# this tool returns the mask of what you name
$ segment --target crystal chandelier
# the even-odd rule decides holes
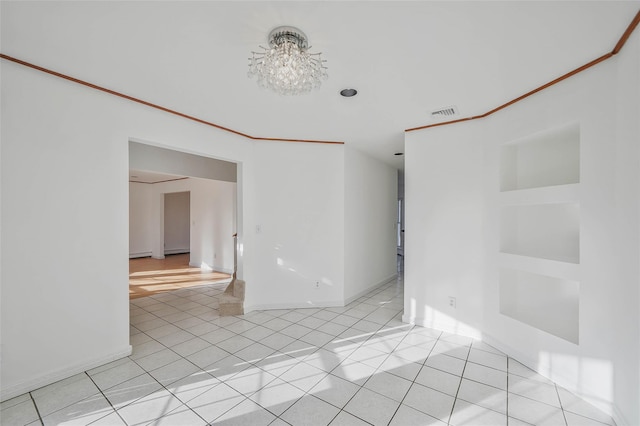
[[[287,26],[283,26],[274,29],[268,36],[270,49],[259,45],[263,52],[253,52],[250,59],[248,77],[256,77],[258,85],[272,90],[283,95],[296,95],[305,93],[320,87],[322,81],[327,78],[327,68],[322,64],[327,61],[321,59],[321,53],[309,53],[308,41],[304,33],[296,28]]]

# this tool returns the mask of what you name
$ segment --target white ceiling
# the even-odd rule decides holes
[[[2,53],[58,71],[252,135],[265,137],[345,141],[401,169],[403,159],[392,154],[403,149],[404,129],[432,123],[430,111],[455,104],[462,117],[481,114],[586,63],[612,50],[640,7],[640,1],[552,1],[456,2],[411,1],[407,2],[323,1],[276,2],[272,1],[120,2],[31,2],[2,2]],[[296,97],[283,97],[259,88],[247,75],[248,58],[258,45],[265,45],[269,31],[279,25],[297,26],[308,35],[313,52],[322,51],[328,67],[329,79],[319,91]],[[351,86],[359,91],[355,98],[341,98],[338,91]]]

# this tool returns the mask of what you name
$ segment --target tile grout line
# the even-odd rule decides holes
[[[368,381],[379,371],[380,371],[380,367],[391,355],[392,352],[388,353],[384,361],[375,369],[374,373],[367,378],[360,387],[360,389],[353,394],[340,410],[336,417],[340,412],[345,411],[349,414],[369,424],[371,424],[370,423],[356,415],[349,412],[343,409],[345,408],[358,393],[359,391],[363,389]],[[368,390],[384,397],[387,398],[392,399],[387,396],[373,390],[367,388],[367,390]],[[393,320],[393,317],[380,327],[376,332],[381,330],[384,326]],[[369,336],[366,340],[361,343],[358,349],[362,347],[366,341],[370,340],[373,336]],[[394,412],[390,420],[391,421],[395,415],[402,402],[400,402],[400,403]],[[398,347],[404,338],[406,338],[406,333],[405,335],[396,345],[394,349]],[[333,371],[340,367],[340,364],[331,370]],[[355,360],[354,360],[354,362],[360,362]],[[375,312],[375,310],[371,312],[371,313]],[[349,358],[348,356],[345,360]],[[370,365],[366,364],[364,364],[368,366]],[[376,310],[379,309],[378,307]],[[352,353],[355,352],[354,350]],[[375,293],[378,294],[380,293]],[[395,314],[394,317],[395,319]]]
[[[107,398],[102,389],[98,386],[90,375],[85,370],[85,375],[89,378],[94,385],[98,389],[100,393],[105,399],[109,404],[113,410],[113,411],[123,422],[126,426],[128,424],[118,411],[113,405],[109,399]],[[111,414],[111,413],[100,418],[95,420],[94,422],[100,420],[105,417]]]
[[[447,424],[449,425],[451,424],[451,420],[458,398],[459,391],[461,387],[463,378],[464,378],[464,373],[466,369],[467,364],[469,361],[469,356],[471,352],[472,341],[469,345],[467,356],[461,373],[460,380],[454,399],[454,403],[453,403]]]
[[[325,348],[323,347],[327,345],[317,346],[314,345],[301,340],[301,338],[307,335],[313,331],[321,331],[317,329],[328,323],[330,323],[337,317],[341,315],[346,315],[357,320],[355,323],[350,326],[345,326],[341,324],[338,324],[343,326],[347,329],[354,328],[353,325],[354,325],[361,321],[366,320],[366,317],[367,317],[382,307],[380,306],[376,306],[379,304],[375,303],[377,304],[368,304],[368,305],[377,307],[369,313],[368,311],[364,317],[354,317],[346,313],[348,311],[342,312],[337,312],[331,311],[326,308],[323,308],[319,311],[314,313],[310,315],[307,315],[306,318],[310,318],[311,317],[324,321],[324,323],[313,328],[309,327],[310,331],[302,336],[298,338],[293,340],[290,344],[296,341],[301,341],[304,343],[312,345],[317,348],[313,352],[309,354],[298,362],[305,362],[305,359],[317,352],[320,349]],[[368,338],[361,342],[360,343],[356,341],[351,341],[354,343],[359,343],[358,347],[362,347],[366,341],[368,341],[375,337],[375,333],[376,333],[380,331],[384,326],[393,320],[397,315],[394,315],[394,317],[389,319],[386,323],[382,324],[375,322],[374,323],[381,326],[379,328],[373,332],[368,332],[360,330],[356,328],[356,330],[361,331],[364,333],[372,333],[371,335],[367,337]],[[241,320],[247,321],[253,323],[251,324],[261,325],[254,323],[249,317],[248,319],[242,318],[238,318],[238,316],[234,316],[239,320],[229,324],[220,326],[220,327],[225,329],[228,331],[230,331],[235,334],[235,336],[241,336],[253,341],[255,343],[260,343],[248,337],[242,335],[242,333],[237,333],[234,331],[228,329],[227,326],[230,326],[236,323]],[[321,310],[326,310],[328,312],[332,312],[330,313],[335,314],[332,319],[328,320],[327,320],[323,318],[314,316],[317,313],[323,311]],[[169,347],[164,344],[151,336],[149,336],[145,331],[139,330],[153,340],[157,341],[157,342],[168,349],[173,350]],[[288,312],[283,313],[278,316],[273,316],[274,319],[277,318],[286,321],[289,321],[281,317],[291,312],[293,312],[296,310],[287,310]],[[279,330],[268,329],[273,332],[271,334],[279,333],[282,334],[291,338],[294,338],[291,336],[287,335],[283,333],[280,333],[284,328],[283,328]],[[157,318],[164,320],[164,318],[162,318],[155,314],[154,311],[148,311],[143,307],[139,307],[142,309],[146,312],[150,313],[156,317]],[[367,299],[369,299],[386,290],[388,288],[384,288],[382,289],[372,296]],[[209,345],[218,347],[217,343],[221,343],[222,341],[221,342],[213,343],[206,341],[210,344]],[[253,363],[246,361],[244,361],[251,364],[256,368],[262,369],[261,368]],[[193,333],[190,332],[179,326],[175,326],[182,330],[186,331],[193,335]],[[295,366],[292,366],[292,367],[283,372],[280,376],[276,376],[276,377],[280,377],[283,373],[284,374],[292,368]],[[278,350],[270,347],[268,348],[274,350],[274,353],[280,351]],[[305,392],[305,395],[310,395],[315,397],[314,395],[309,393],[310,392]],[[169,306],[173,306],[164,302],[158,301],[161,303],[165,304]],[[395,345],[396,349],[399,344],[400,344],[402,340]],[[221,348],[219,348],[232,355],[234,355],[233,354]],[[325,371],[326,374],[325,377],[329,375],[331,373]],[[367,301],[362,301],[357,304],[367,303],[365,302]],[[387,353],[387,355],[386,360],[391,354],[391,353]],[[203,321],[211,323],[213,322],[209,321],[203,319]],[[225,341],[234,337],[234,336],[232,336],[227,339],[223,340],[224,341]],[[335,368],[330,371],[333,371],[340,366],[336,366]],[[245,395],[247,394],[241,394],[246,397],[245,398],[245,399],[249,398]],[[405,336],[403,337],[403,341],[404,339],[408,333],[405,333]],[[340,410],[337,415],[335,416],[339,415],[339,412],[345,410],[340,409]],[[375,370],[379,372],[379,367]],[[198,338],[201,336],[197,336],[193,336]],[[364,383],[361,387],[360,388],[364,387]],[[296,401],[291,406],[295,405]],[[277,419],[281,416],[276,416]],[[187,357],[183,357],[180,355],[183,359]],[[160,309],[156,311],[160,311],[162,309]],[[290,408],[292,407],[289,407],[285,412]],[[372,321],[368,320],[367,321],[371,322]],[[333,336],[334,338],[338,336]],[[199,368],[201,367],[195,366]],[[134,361],[135,363],[135,360],[131,360]],[[274,414],[275,416],[275,413],[271,413]],[[285,327],[286,328],[290,326]],[[267,411],[269,411],[268,408]],[[202,305],[205,306],[207,305]],[[185,311],[180,311],[183,312]],[[296,323],[291,323],[294,324]],[[213,324],[216,325],[218,324]],[[151,330],[146,330],[149,331]],[[232,407],[233,408],[236,406]],[[338,408],[340,407],[335,407]]]
[[[442,331],[435,340],[436,343],[431,347],[427,356],[422,363],[416,375],[412,381],[410,386],[400,402],[399,406],[397,407],[387,425],[391,423],[396,415],[414,384],[416,384],[415,380],[419,375],[423,369],[427,360],[430,357],[433,350],[440,339],[442,335]],[[406,338],[408,334],[403,337],[400,343],[402,343]],[[411,329],[412,330],[416,327],[413,325]],[[436,418],[429,415],[429,414],[422,412],[431,417]],[[414,346],[416,345],[411,345]]]
[[[41,425],[44,426],[43,418],[42,417],[39,410],[36,402],[32,394],[32,392],[29,392],[29,395],[36,411],[36,413],[38,416],[38,420],[39,420]]]
[[[139,377],[140,375],[147,374],[154,380],[164,389],[170,394],[177,399],[191,411],[208,424],[210,424],[190,407],[187,403],[189,401],[184,401],[178,397],[174,395],[174,393],[169,390],[152,375],[151,372],[158,369],[170,364],[166,364],[155,369],[150,371],[148,371],[137,362],[137,359],[131,359],[129,356],[129,359],[141,368],[145,372],[135,377]],[[144,333],[154,341],[155,341],[180,357],[193,365],[197,368],[202,371],[207,372],[206,368],[214,364],[215,362],[208,365],[204,367],[200,367],[187,358],[174,351],[171,346],[169,347],[151,336],[148,335],[145,331],[141,331],[141,333]],[[239,334],[226,329],[227,328],[223,326],[219,326],[219,328],[223,328],[228,331],[232,332],[235,335],[216,343],[212,343],[203,338],[210,346],[215,347],[229,354],[222,358],[223,359],[227,358],[228,356],[235,355],[224,349],[219,347],[217,344],[230,339],[236,336],[239,336]],[[227,410],[211,421],[214,421],[221,416],[225,414],[229,411],[234,408],[245,400],[249,398],[244,394],[239,392],[232,387],[231,388],[233,389],[245,398],[237,404]],[[214,378],[220,382],[209,389],[196,396],[192,399],[196,398],[209,391],[213,388],[225,382],[219,380],[218,378],[212,375]],[[198,338],[201,336],[196,336],[192,333],[178,326],[176,327],[193,335]],[[245,370],[237,372],[227,379],[230,379]],[[126,405],[129,405],[148,395],[146,395],[139,398]],[[164,320],[163,318],[159,317],[152,312],[144,310],[154,315],[158,318]],[[189,355],[190,356],[207,349],[208,348],[204,348],[200,351],[198,351],[193,354]],[[152,355],[160,351],[157,351],[144,357]],[[249,364],[253,365],[258,368],[260,368],[249,362],[245,361]],[[211,321],[203,320],[208,323],[211,323]],[[165,304],[169,305],[164,302],[159,302]],[[187,312],[185,311],[179,310],[182,312]],[[183,379],[181,378],[175,381]],[[206,306],[205,304],[201,306]],[[246,339],[253,340],[248,338]],[[200,317],[194,316],[198,318]],[[234,323],[228,324],[230,325]],[[193,302],[196,303],[198,302]],[[212,324],[215,325],[217,324]],[[151,330],[146,330],[149,331]],[[174,383],[176,382],[171,382]],[[157,420],[159,419],[154,419]]]
[[[509,399],[510,401],[509,394],[509,381],[510,383],[509,376],[509,372],[511,361],[510,362],[511,357],[507,357],[507,372],[506,380],[507,384],[506,385],[506,397],[507,395],[506,402],[506,422],[507,426],[509,426]]]
[[[281,332],[287,327],[275,330],[268,328],[271,334],[281,334],[288,337],[294,339],[289,345],[297,341],[305,343],[308,343],[301,339],[305,336],[314,331],[322,332],[330,335],[334,337],[335,340],[336,336],[331,332],[327,332],[318,329],[327,324],[338,324],[341,326],[347,328],[342,332],[349,330],[357,331],[361,331],[352,326],[362,321],[374,322],[379,325],[380,324],[376,321],[367,320],[367,317],[373,314],[377,311],[385,306],[379,304],[385,302],[382,300],[372,300],[377,296],[391,288],[391,285],[388,285],[383,288],[379,288],[376,292],[367,297],[360,297],[355,301],[351,302],[355,305],[353,307],[342,312],[338,312],[332,311],[330,307],[321,308],[317,311],[311,314],[304,317],[304,319],[309,318],[315,318],[324,321],[321,325],[319,325],[312,327],[305,325],[303,325],[311,330],[311,331],[297,338],[293,338],[293,337]],[[201,319],[201,320],[215,325],[234,334],[236,336],[240,336],[252,341],[255,343],[261,343],[260,341],[256,341],[255,338],[251,338],[243,335],[248,330],[245,330],[239,333],[235,331],[231,330],[227,328],[232,326],[240,321],[246,321],[259,327],[262,324],[252,321],[252,318],[243,318],[239,316],[234,316],[236,319],[236,321],[224,325],[214,324],[216,318],[208,320],[203,319],[196,315],[191,315],[195,318]],[[449,422],[451,422],[452,417],[455,407],[455,402],[464,400],[458,399],[459,392],[465,371],[467,366],[470,366],[469,362],[473,362],[471,363],[494,370],[499,371],[504,371],[482,363],[477,363],[470,360],[470,352],[473,347],[473,341],[469,346],[467,355],[463,369],[461,375],[460,380],[456,394],[454,398],[454,405],[451,412],[449,416]],[[375,338],[376,338],[378,332],[383,329],[387,324],[395,319],[395,315],[394,317],[388,320],[385,324],[380,326],[378,330],[372,332],[368,332],[362,331],[362,335],[363,334],[367,334],[366,338],[360,342],[354,340],[348,339],[344,340],[358,344],[356,350],[365,346],[365,344]],[[511,423],[513,422],[509,422],[509,388],[510,390],[509,382],[509,378],[511,374],[520,378],[528,380],[530,378],[514,373],[510,373],[510,364],[512,359],[506,356],[507,360],[507,367],[506,371],[507,377],[507,383],[506,390],[507,396],[506,405],[507,411],[506,418],[507,424]],[[315,347],[314,351],[310,353],[303,356],[295,365],[290,367],[286,370],[281,373],[279,377],[284,374],[296,365],[298,365],[303,362],[308,364],[306,360],[321,349],[323,349],[331,351],[331,349],[327,348],[325,344],[321,346],[317,346],[310,343],[307,345]],[[291,322],[290,320],[283,317],[290,313],[295,312],[302,314],[303,313],[299,311],[300,308],[295,309],[290,309],[278,310],[280,311],[278,315],[271,316],[269,320],[278,318],[279,320]],[[346,317],[352,318],[357,321],[349,326],[347,326],[333,321],[337,318],[344,315]],[[190,297],[192,298],[199,294],[203,294],[209,297],[216,297],[214,296],[210,296],[202,292],[190,292],[191,296],[186,297],[179,296],[180,298],[185,300],[185,304],[180,304],[177,306],[184,306],[190,302],[198,303],[197,301],[188,299]],[[338,414],[335,415],[331,421],[335,420],[336,417],[340,415],[340,412],[345,411],[343,408],[337,407],[333,404],[327,402],[318,397],[311,393],[310,393],[315,386],[314,384],[308,392],[304,392],[303,396],[310,395],[323,401],[339,409]],[[344,406],[346,406],[361,389],[371,380],[372,376],[376,374],[381,371],[380,366],[375,369],[375,372],[367,378],[352,397],[347,402]],[[431,357],[435,344],[429,353],[428,357],[423,360],[417,375],[411,383],[412,387],[416,382],[415,380],[426,365],[427,360],[430,355]],[[315,317],[314,315],[323,311],[329,312],[334,315],[331,320],[327,320],[324,318],[319,317]],[[176,308],[172,305],[163,301],[157,301],[158,303],[162,303],[168,307],[172,307],[178,310],[175,314],[182,313],[188,313],[188,310],[183,310]],[[142,310],[140,311],[150,313],[156,317],[162,319],[170,324],[174,324],[170,321],[166,320],[154,313],[156,311],[147,311],[142,307],[136,307]],[[556,407],[552,405],[539,400],[522,395],[517,395],[521,397],[529,400],[534,401],[548,405],[552,407]],[[327,371],[323,369],[319,369],[326,373],[323,379],[330,375],[334,371],[340,368],[340,363],[327,373]],[[234,335],[217,343],[212,343],[205,340],[209,345],[209,347],[218,347],[218,344],[234,337]],[[356,307],[361,305],[366,305],[367,309],[363,309],[362,311],[354,310],[352,314],[345,313],[352,310]],[[407,392],[393,414],[390,421],[392,421],[396,414],[399,408],[402,404],[405,399],[408,392]],[[565,411],[561,400],[560,402],[560,408],[563,413],[565,424],[567,423],[567,419]],[[406,332],[404,336],[400,341],[400,342],[394,346],[397,350],[398,345],[406,339],[408,334]],[[259,366],[250,361],[244,361],[246,362],[261,370],[263,368]],[[298,398],[287,408],[286,412],[298,402],[300,398]],[[272,355],[278,353],[283,353],[278,349],[268,348],[273,350]],[[559,390],[557,384],[553,383],[559,400]],[[486,383],[470,379],[467,379],[474,382],[483,384],[489,386],[493,386]],[[366,313],[365,316],[359,317],[350,316],[357,311],[358,316]],[[480,351],[488,353],[493,353],[490,351],[486,351],[481,348],[474,348]],[[250,394],[246,394],[238,392],[246,398],[242,401],[248,399],[247,395],[251,395],[256,392]],[[386,355],[385,360],[389,358],[393,352],[387,352]],[[173,351],[172,347],[167,346],[158,341],[160,344],[165,347]],[[192,335],[192,333],[179,326],[175,326],[181,330],[186,331]],[[220,349],[231,354],[235,356],[238,351],[231,353],[221,348]],[[367,313],[368,307],[372,307],[375,308],[371,311]],[[157,341],[157,340],[153,338],[144,332],[140,331],[142,333],[143,333],[152,339]],[[441,333],[440,335],[436,340],[436,344],[442,337]],[[156,312],[165,311],[164,307],[163,309],[157,309]],[[371,391],[378,394],[386,397],[387,396],[374,391]],[[211,306],[207,305],[202,305],[200,306],[211,308]],[[277,418],[272,421],[275,421],[281,417],[279,416],[274,416]],[[393,296],[388,299],[395,299],[396,296]],[[265,408],[266,412],[272,412],[268,410],[270,409]],[[357,416],[354,416],[357,418],[364,421],[364,420]],[[208,313],[204,313],[201,315],[208,315]],[[265,357],[260,359],[262,360],[268,358]],[[292,322],[292,324],[297,324],[297,322]],[[352,415],[347,410],[347,414]],[[180,355],[182,359],[183,358],[187,358]],[[487,410],[493,411],[495,410],[488,409]],[[443,370],[437,369],[440,371],[445,371]],[[283,418],[281,420],[286,422]],[[352,351],[349,356],[354,352]],[[200,336],[194,336],[200,338]],[[397,376],[401,378],[403,376]],[[235,374],[234,375],[231,377],[235,377]],[[397,308],[393,308],[394,310]],[[446,353],[443,355],[447,355]],[[348,357],[344,359],[348,359]],[[236,373],[237,374],[241,372]]]
[[[332,419],[329,423],[331,423],[340,413],[344,411],[348,414],[361,420],[368,424],[370,424],[370,423],[363,419],[345,410],[344,409],[355,396],[364,386],[369,379],[366,380],[362,385],[358,385],[360,389],[353,394],[349,400],[342,406],[344,407],[339,407],[316,396],[309,392],[309,391],[313,390],[318,383],[323,380],[330,375],[332,375],[331,373],[340,367],[341,362],[340,364],[336,365],[337,366],[330,370],[332,371],[327,372],[324,370],[320,370],[326,373],[325,376],[308,391],[304,391],[296,386],[292,384],[290,384],[287,380],[286,382],[300,390],[304,392],[304,394],[293,403],[284,411],[278,416],[277,415],[277,419],[280,419],[286,422],[286,420],[282,419],[281,416],[283,415],[290,409],[299,401],[304,397],[308,395],[312,397],[316,398],[334,407],[338,408],[338,412]],[[324,345],[318,348],[318,349],[301,360],[296,364],[297,366],[300,362],[304,362],[306,363],[304,360],[326,346],[326,344]],[[362,347],[364,343],[365,342],[371,339],[374,336],[369,336],[364,341],[359,343],[358,348],[358,349]],[[345,313],[338,313],[332,320],[328,320],[324,322],[327,323],[333,321],[336,317],[341,315]],[[376,332],[383,328],[388,322],[390,322],[393,318],[389,320],[379,328]],[[335,313],[335,312],[327,310],[330,308],[321,308],[319,312],[325,310],[329,312]],[[296,366],[292,366],[284,372],[281,374],[284,374]],[[271,412],[268,408],[262,407],[266,410],[275,415],[275,413]],[[375,310],[379,309],[379,307],[373,311],[367,314],[367,316],[372,313],[376,311]],[[347,339],[348,340],[354,343],[358,343],[358,342]],[[357,350],[357,349],[353,350],[350,355]],[[293,341],[300,341],[300,338],[297,339]],[[307,316],[309,317],[315,315],[315,312],[314,314]],[[364,317],[359,319],[359,321],[364,319]],[[305,337],[308,333],[300,337]],[[346,328],[349,329],[353,327],[351,326]],[[349,356],[348,355],[345,359],[345,360],[349,358]],[[363,333],[369,333],[364,331],[363,331]],[[360,362],[355,360],[354,360],[354,362]],[[339,376],[335,376],[335,377],[340,378]],[[384,292],[384,289],[380,290]],[[317,330],[317,328],[316,328],[312,330]],[[387,357],[391,355],[389,353]],[[281,315],[286,315],[286,313]],[[337,337],[339,336],[333,336],[335,337],[333,338]],[[307,342],[302,341],[302,342],[307,343]],[[255,366],[259,368],[261,367],[257,366]],[[363,303],[365,302],[361,302],[359,303]],[[376,393],[378,392],[372,391]],[[329,341],[327,344],[330,343]],[[277,377],[280,378],[280,376]],[[352,302],[353,303],[356,301]],[[378,370],[377,368],[376,371]]]
[[[283,330],[297,323],[293,323],[293,322],[285,327],[279,330],[275,330],[265,327],[274,332],[272,334],[278,333],[288,337],[294,339],[292,342],[285,346],[285,347],[297,341],[300,341],[304,343],[312,346],[316,348],[313,352],[307,355],[302,359],[300,360],[294,365],[290,367],[284,371],[279,375],[274,377],[280,379],[281,376],[301,363],[304,363],[312,367],[315,367],[310,364],[307,364],[304,360],[326,346],[326,344],[321,346],[317,346],[306,342],[300,339],[313,331],[320,331],[316,329],[331,321],[342,314],[338,313],[330,320],[325,320],[321,318],[313,316],[318,313],[327,309],[328,308],[320,308],[319,311],[307,316],[305,318],[313,317],[320,320],[324,320],[324,324],[312,329],[311,327],[306,327],[310,329],[310,332],[303,335],[297,338],[295,338],[286,334],[280,333]],[[258,402],[257,404],[267,411],[274,415],[278,419],[285,420],[280,417],[290,409],[299,401],[305,396],[309,395],[316,398],[315,395],[311,394],[307,391],[303,390],[292,384],[287,381],[284,381],[294,387],[303,392],[303,395],[294,402],[284,411],[279,415],[277,415],[271,411],[267,407],[263,407]],[[295,311],[295,309],[292,309],[278,316],[274,316],[273,319],[277,318],[288,322],[292,322],[280,317]],[[319,370],[324,372],[325,374],[321,380],[323,380],[331,373],[324,370]],[[266,372],[266,370],[264,370],[259,366],[253,363],[250,363],[256,368]],[[252,395],[269,385],[267,384],[261,388],[256,391],[252,393]],[[268,346],[268,347],[276,352],[280,352],[280,349],[274,349]],[[250,399],[244,393],[245,399]],[[337,416],[342,409],[339,409]],[[310,390],[318,384],[316,383]],[[261,342],[254,341],[256,344]],[[328,311],[327,312],[335,313],[336,312]],[[244,320],[242,317],[238,320]],[[331,370],[332,372],[337,366]],[[252,321],[248,320],[247,321],[254,323]],[[328,403],[332,406],[333,404]],[[237,315],[233,317],[238,317]],[[253,323],[259,325],[261,324]],[[254,339],[246,338],[252,340]],[[363,344],[361,342],[360,346]],[[326,334],[330,335],[327,332]],[[322,400],[323,402],[327,401]],[[282,353],[286,355],[288,354]],[[350,328],[352,327],[347,327]],[[338,336],[333,336],[336,337]],[[358,342],[353,342],[356,343]],[[213,345],[216,346],[218,345]],[[236,375],[232,376],[233,377]],[[335,407],[338,408],[340,407]]]
[[[364,381],[362,385],[359,385],[360,389],[358,389],[344,405],[334,417],[329,424],[343,411],[350,415],[359,419],[363,421],[368,424],[372,424],[360,417],[345,410],[344,409],[353,399],[365,386],[368,381],[380,370],[380,367],[391,355],[393,352],[388,353],[386,358],[374,372],[371,376]],[[395,318],[395,314],[394,317],[390,319],[375,332],[379,331]],[[366,341],[370,340],[374,336],[370,336],[360,344],[358,349],[362,347]],[[400,402],[394,413],[389,421],[390,423],[402,403]],[[387,396],[379,393],[373,390],[366,388],[370,391],[387,398],[392,399]],[[396,345],[394,349],[397,348],[406,337],[406,333],[405,335]],[[338,365],[330,371],[333,371],[340,367],[340,363]],[[377,307],[375,310],[368,314],[367,316],[374,312],[381,307]],[[386,289],[382,289],[377,293],[374,296],[378,294]],[[350,355],[356,351],[354,350]],[[365,303],[364,301],[360,303]],[[349,358],[348,356],[345,360]],[[360,362],[355,360],[354,360],[356,362]],[[410,328],[413,329],[413,326]],[[332,405],[334,404],[328,403]],[[360,319],[363,320],[364,318]],[[369,364],[364,364],[367,365]],[[408,389],[407,392],[408,394]],[[403,399],[404,401],[404,396]]]
[[[565,425],[568,425],[568,423],[563,405],[559,393],[558,387],[556,383],[554,382],[553,382],[557,397],[558,397],[558,401],[560,405],[561,412],[562,412],[565,423]]]
[[[327,323],[331,322],[337,317],[344,314],[344,315],[351,316],[349,317],[359,320],[355,323],[351,325],[353,326],[347,327],[347,329],[352,328],[356,323],[366,319],[366,317],[370,315],[374,312],[381,308],[379,307],[381,306],[371,305],[372,306],[376,306],[376,309],[373,310],[363,317],[357,318],[359,317],[354,317],[348,314],[346,314],[347,311],[341,313],[337,312],[329,311],[328,308],[322,308],[317,312],[314,313],[310,315],[307,315],[306,318],[313,317],[324,321],[324,323],[314,328],[308,327],[310,330],[310,332],[305,334],[294,340],[294,342],[297,341],[301,341],[308,344],[312,345],[317,348],[316,349],[313,353],[309,354],[299,362],[305,362],[304,360],[325,346],[326,345],[320,346],[316,346],[314,345],[301,340],[301,338],[307,335],[313,331],[319,331],[318,328]],[[332,319],[328,320],[326,320],[323,318],[313,316],[319,312],[324,311],[322,310],[335,314]],[[275,318],[273,319],[278,318],[282,320],[291,322],[281,317],[291,312],[295,312],[295,309],[289,309],[288,312],[283,313],[277,316],[272,317]],[[242,336],[242,333],[235,333],[234,331],[228,330],[226,326],[222,324],[221,328],[225,328],[226,330],[230,331],[236,335],[237,336],[241,336],[253,341],[256,343],[261,343],[259,342],[258,342],[253,339]],[[261,325],[253,322],[250,319],[238,318],[238,316],[233,316],[239,319],[238,320],[233,322],[227,325],[234,325],[232,324],[239,322],[237,321],[244,320],[250,322],[257,325]],[[283,328],[279,330],[268,329],[274,332],[272,334],[278,333],[283,334],[286,336],[293,338],[292,336],[287,335],[283,333],[280,333],[284,328]],[[384,324],[375,323],[380,325],[380,328],[373,333],[377,332],[381,329],[389,322],[394,319],[392,318],[391,318]],[[152,312],[154,311],[148,311],[142,307],[141,309],[142,309],[146,312],[148,312],[160,319],[165,320]],[[382,289],[380,289],[377,293],[366,299],[370,299],[372,297],[373,297],[386,290],[386,288]],[[374,335],[372,334],[364,341],[359,344],[359,347],[362,347],[363,343],[371,339]],[[221,343],[223,341],[215,343],[208,342],[211,346],[215,346],[218,347],[217,343]],[[143,331],[140,332],[147,334],[146,335],[152,339],[157,341],[158,340],[154,338]],[[293,366],[280,374],[284,374],[292,368],[295,366]],[[160,344],[171,350],[171,348],[165,345],[158,341]],[[254,364],[249,362],[250,364],[254,365],[254,367],[261,369],[260,367]],[[175,326],[183,330],[188,332],[188,330],[186,330],[179,326]],[[274,349],[270,347],[270,349],[274,350],[275,352],[279,352],[279,350]],[[232,336],[227,339],[223,340],[224,341],[228,340],[234,337],[235,336]],[[235,355],[221,348],[219,349],[221,349],[235,356]],[[327,371],[325,377],[331,373]],[[365,303],[365,301],[364,301],[357,303],[360,304]],[[164,302],[160,302],[158,303],[168,304]],[[241,394],[245,396],[245,400],[247,398],[245,394]],[[391,354],[387,354],[387,359],[390,355]],[[305,395],[310,394],[307,392],[305,392]],[[210,323],[212,322],[210,321],[209,321],[203,320]],[[364,387],[364,383],[360,388]],[[361,331],[363,330],[360,330],[356,328],[356,330]],[[400,342],[395,346],[397,347],[398,346]],[[364,331],[363,331],[363,333],[368,333]],[[239,374],[241,372],[239,372],[235,374]],[[295,403],[295,401],[292,405],[292,407]],[[289,324],[285,329],[286,328],[290,326]],[[201,368],[197,366],[196,364],[196,367]],[[292,325],[294,324],[296,323],[292,323]],[[200,336],[196,336],[194,337],[198,337]],[[353,343],[357,343],[359,342],[355,342]],[[336,369],[334,367],[334,369],[332,371]],[[279,377],[281,376],[277,376],[275,377]],[[193,333],[189,333],[192,334],[193,336]],[[293,343],[292,341],[290,344]],[[338,366],[335,367],[338,368]],[[183,312],[185,311],[180,311]],[[146,330],[149,331],[151,330]],[[333,336],[336,337],[338,336]],[[247,362],[249,361],[244,361]],[[274,414],[276,413],[271,413]]]
[[[197,416],[203,420],[204,422],[208,424],[208,422],[203,418],[189,406],[188,407],[187,403],[178,397],[172,392],[164,385],[157,380],[151,373],[143,368],[140,364],[135,361],[137,360],[130,360],[133,362],[145,371],[146,372],[135,377],[139,377],[143,375],[143,374],[147,374],[155,381],[174,398],[175,398],[182,403],[181,404],[185,406]],[[146,397],[152,394],[157,391],[154,391],[150,393],[139,398],[120,408],[124,408],[132,404],[133,404],[141,399]],[[181,407],[177,407],[173,410],[172,410],[160,417],[152,420],[151,421],[150,423],[154,422],[180,408]],[[218,385],[214,385],[212,388],[205,391],[203,393],[207,392]],[[114,406],[114,410],[120,415],[118,411]],[[184,378],[181,378],[177,380],[176,381],[181,380]],[[175,383],[175,380],[174,382],[169,383],[169,385],[173,383]],[[190,362],[190,361],[185,358],[182,359],[184,359]],[[158,367],[158,369],[164,367],[163,365],[162,367]],[[108,399],[105,394],[105,397],[108,401]],[[192,363],[193,365],[197,367],[196,365]],[[126,422],[125,420],[125,424],[129,424]],[[219,384],[222,383],[221,381]],[[109,403],[111,404],[110,400]],[[198,395],[199,396],[202,394]]]
[[[367,379],[362,385],[358,385],[360,389],[357,390],[342,407],[338,407],[331,403],[319,398],[307,391],[303,391],[304,395],[299,398],[284,411],[281,415],[276,418],[281,418],[280,416],[281,416],[294,406],[295,404],[305,396],[309,395],[313,397],[317,398],[326,403],[335,407],[339,410],[337,414],[333,417],[330,423],[343,411],[344,411],[348,414],[353,416],[365,422],[366,423],[370,424],[370,423],[363,419],[349,412],[344,410],[344,409],[355,396],[363,387],[364,389],[364,384],[369,380]],[[331,373],[340,367],[340,364],[345,361],[343,360],[342,362],[328,372],[326,372],[326,374],[318,383],[323,380],[330,375],[332,375]],[[366,341],[370,340],[373,336],[370,336],[362,342],[361,341],[358,345],[358,349],[361,348]],[[322,348],[327,344],[320,347],[319,348],[311,354],[307,355],[304,359],[300,360],[300,362],[305,362],[304,360]],[[325,323],[331,322],[334,319],[338,316],[345,314],[343,313],[339,313],[331,320],[326,321]],[[345,360],[349,358],[350,355],[357,350],[356,348],[355,350],[351,352],[349,356],[346,357]],[[288,371],[294,367],[290,368],[281,374],[285,374]],[[310,391],[317,386],[317,382],[310,390]],[[354,343],[358,343],[349,339],[345,339]],[[376,330],[377,331],[378,331],[384,327],[384,325],[381,325],[380,329]],[[329,308],[322,308],[321,311],[323,310],[327,310]],[[360,319],[359,318],[358,322],[364,319],[364,317]],[[348,329],[347,330],[353,327],[351,326],[346,328]],[[300,338],[298,338],[297,341],[300,341]],[[327,311],[330,312],[335,313],[332,311]],[[300,336],[302,337],[306,336],[306,333],[304,336]],[[339,378],[341,378],[338,376],[334,376]],[[326,344],[331,343],[330,341]],[[367,316],[370,314],[368,312]],[[391,321],[390,319],[387,323]],[[368,333],[363,331],[362,331],[364,333]],[[333,336],[335,337],[333,338],[337,337],[339,336]],[[353,360],[355,361],[353,362],[359,362],[357,361]],[[375,311],[375,310],[371,312],[371,313]],[[301,390],[303,389],[297,388]],[[310,315],[313,316],[314,314]],[[316,329],[313,330],[317,330],[317,327]],[[307,342],[302,341],[305,343]],[[294,386],[295,388],[295,385],[291,385]],[[285,421],[284,419],[281,420]],[[359,302],[362,303],[364,302]],[[378,309],[377,307],[376,310]],[[282,314],[285,315],[287,314]],[[354,318],[356,317],[351,317]],[[360,331],[362,330],[357,330]],[[325,370],[320,370],[323,371]]]

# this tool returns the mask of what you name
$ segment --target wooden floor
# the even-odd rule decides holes
[[[189,254],[179,254],[177,255],[170,255],[163,259],[144,258],[130,259],[129,264],[130,271],[129,278],[129,289],[130,299],[138,298],[183,288],[216,283],[223,283],[231,278],[229,274],[213,271],[203,271],[197,267],[189,266]]]

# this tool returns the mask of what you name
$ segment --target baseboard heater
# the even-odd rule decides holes
[[[188,248],[183,248],[179,249],[165,249],[164,252],[165,255],[180,254],[190,253],[190,249]]]
[[[130,259],[135,258],[150,257],[152,256],[152,252],[148,252],[130,253],[129,256]]]

